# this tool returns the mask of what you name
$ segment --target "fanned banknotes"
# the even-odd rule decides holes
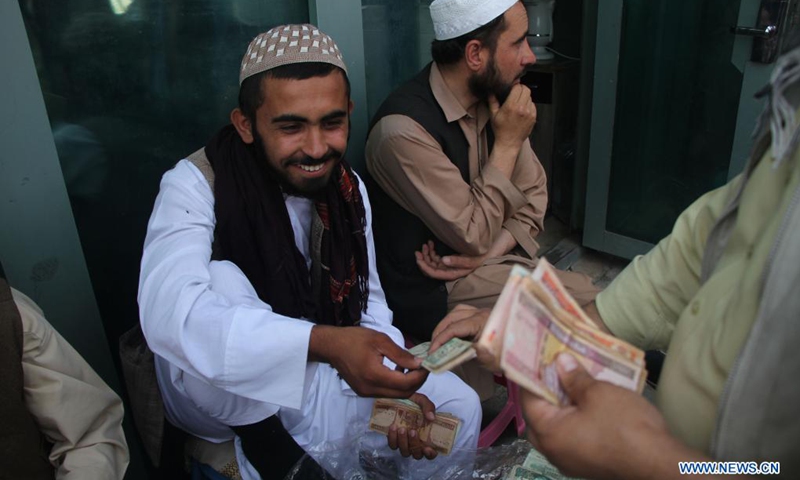
[[[386,435],[393,424],[397,429],[404,428],[417,430],[418,438],[424,443],[445,455],[451,452],[461,424],[461,420],[450,414],[437,412],[433,421],[425,420],[422,411],[418,405],[408,400],[396,399],[375,399],[369,425],[369,429]]]
[[[596,378],[636,392],[642,391],[646,377],[643,352],[623,341],[601,331],[597,327],[572,299],[556,276],[554,270],[545,259],[541,259],[533,273],[520,266],[514,268],[477,342],[478,347],[483,348],[500,360],[500,366],[506,376],[524,388],[556,404],[567,404],[568,399],[560,384],[554,361],[561,352],[569,352]]]

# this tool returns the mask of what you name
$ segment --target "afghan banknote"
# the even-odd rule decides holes
[[[530,276],[535,282],[541,284],[547,294],[550,295],[556,304],[585,323],[592,325],[593,322],[585,313],[566,290],[556,273],[555,270],[545,258],[541,258],[537,264],[537,266]]]
[[[408,350],[413,356],[420,358],[427,358],[431,343],[430,341],[426,342],[420,343]]]
[[[533,470],[528,469],[521,466],[517,465],[506,475],[505,480],[557,480],[546,475]]]
[[[446,456],[451,452],[460,428],[461,420],[451,414],[437,412],[433,421],[426,420],[420,407],[411,401],[398,399],[377,399],[374,404],[368,429],[387,435],[393,424],[396,428],[415,429],[420,440]]]
[[[555,360],[561,352],[570,352],[596,378],[641,393],[646,375],[643,352],[627,343],[601,331],[577,305],[555,276],[554,271],[545,260],[540,260],[539,266],[533,273],[520,266],[514,268],[477,342],[477,346],[485,348],[500,360],[500,366],[507,377],[521,386],[555,404],[567,404],[568,399],[559,381]]]
[[[505,341],[501,359],[501,367],[508,378],[530,391],[538,394],[555,404],[567,404],[569,400],[560,383],[556,369],[555,360],[560,353],[565,352],[571,353],[594,378],[608,382],[636,392],[645,373],[643,366],[629,362],[609,351],[576,334],[570,327],[556,318],[524,287],[518,293],[511,311],[506,329]]]
[[[542,475],[551,480],[578,480],[564,475],[539,452],[535,449],[531,449],[524,461],[521,467],[529,471]],[[524,477],[516,477],[519,478],[526,478]]]
[[[457,338],[453,338],[442,345],[434,352],[429,354],[429,349],[431,342],[425,342],[417,345],[408,351],[416,357],[423,358],[422,367],[433,373],[447,371],[475,357],[476,353],[470,342]]]
[[[577,331],[576,333],[584,335],[591,341],[605,348],[627,360],[634,363],[644,363],[644,352],[608,334],[599,330],[597,326],[580,307],[566,290],[556,274],[555,269],[543,257],[537,264],[536,268],[528,277],[534,282],[527,284],[529,288],[546,307],[561,320],[567,323]]]
[[[513,301],[524,277],[531,272],[520,266],[515,266],[512,271],[492,310],[479,338],[476,343],[478,347],[482,348],[496,358],[500,358],[502,351],[505,338],[505,329],[507,324]]]

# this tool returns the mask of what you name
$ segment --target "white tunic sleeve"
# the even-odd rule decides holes
[[[397,344],[403,348],[404,340],[401,332],[392,325],[393,315],[388,305],[382,288],[377,270],[374,242],[372,230],[372,217],[371,206],[363,180],[359,179],[359,188],[364,200],[366,215],[366,239],[368,251],[369,271],[369,294],[367,312],[362,315],[361,325],[386,334]]]
[[[191,162],[184,160],[164,175],[148,226],[141,267],[138,297],[142,329],[152,351],[177,367],[217,387],[241,396],[290,408],[299,408],[301,404],[310,333],[313,324],[276,314],[265,304],[239,303],[211,289],[209,267],[215,222],[213,193],[204,177]]]

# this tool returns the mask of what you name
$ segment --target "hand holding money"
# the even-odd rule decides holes
[[[623,341],[601,331],[578,306],[555,275],[555,271],[545,259],[541,259],[533,273],[517,265],[513,270],[476,344],[500,359],[501,368],[507,378],[555,405],[565,405],[570,402],[559,381],[555,366],[555,359],[562,352],[571,353],[593,378],[641,393],[646,377],[643,352]]]
[[[604,381],[597,381],[571,354],[560,354],[556,361],[558,376],[572,403],[567,406],[554,405],[535,394],[525,391],[521,392],[520,400],[527,427],[527,437],[537,450],[546,454],[548,459],[562,472],[575,477],[606,478],[666,478],[670,475],[659,476],[657,472],[663,467],[665,472],[672,472],[678,460],[703,460],[702,456],[691,450],[671,436],[662,416],[655,406],[642,396]]]
[[[440,322],[434,330],[430,347],[430,351],[434,352],[442,345],[448,342],[453,338],[459,338],[474,341],[479,337],[491,311],[490,309],[480,308],[459,304]],[[477,360],[482,367],[493,372],[500,372],[499,358],[494,357],[488,351],[473,343],[471,347],[475,350]]]
[[[447,413],[437,413],[432,421],[425,418],[421,408],[413,401],[398,399],[377,399],[374,404],[370,420],[369,429],[389,436],[391,432],[415,430],[419,442],[432,448],[437,452],[446,455],[450,453],[461,425],[461,420]],[[415,454],[415,458],[422,457]]]
[[[643,390],[646,374],[643,351],[600,330],[568,293],[547,261],[542,258],[532,273],[521,266],[515,266],[494,307],[486,319],[486,312],[464,307],[455,308],[437,329],[432,346],[442,345],[429,356],[426,344],[419,345],[419,351],[410,351],[416,356],[426,358],[422,365],[432,371],[445,371],[460,363],[461,355],[470,350],[478,353],[483,366],[498,367],[511,380],[555,405],[566,405],[569,401],[559,381],[555,367],[555,359],[562,352],[572,353],[592,377],[639,393]],[[477,334],[478,338],[471,350],[465,341],[457,342],[459,336],[474,338]]]
[[[416,357],[423,359],[422,367],[433,373],[448,371],[457,366],[476,357],[476,352],[472,347],[472,343],[458,338],[452,338],[431,353],[431,342],[425,342],[417,345],[408,351]]]

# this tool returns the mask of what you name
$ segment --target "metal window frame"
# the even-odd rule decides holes
[[[361,171],[365,166],[364,153],[368,124],[365,61],[365,53],[363,35],[362,7],[361,0],[308,0],[310,21],[334,39],[342,53],[348,70],[348,76],[351,86],[351,99],[355,105],[351,117],[351,129],[346,158],[356,170]]]
[[[587,177],[586,204],[583,244],[588,247],[628,259],[652,249],[653,244],[611,232],[606,229],[611,165],[611,160],[617,93],[617,82],[622,25],[623,0],[606,0],[598,4],[592,109],[589,159]]]
[[[628,259],[647,252],[653,248],[654,244],[606,230],[607,220],[619,63],[623,16],[623,0],[606,0],[598,2],[594,73],[592,92],[591,123],[583,242],[584,246]],[[731,61],[740,71],[745,72],[739,102],[739,108],[728,172],[728,180],[732,179],[742,171],[753,143],[751,135],[755,119],[762,108],[763,102],[755,98],[755,94],[767,81],[773,65],[752,63],[749,59],[753,38],[738,36],[735,41]],[[741,0],[738,25],[752,24],[757,15],[761,0]]]

